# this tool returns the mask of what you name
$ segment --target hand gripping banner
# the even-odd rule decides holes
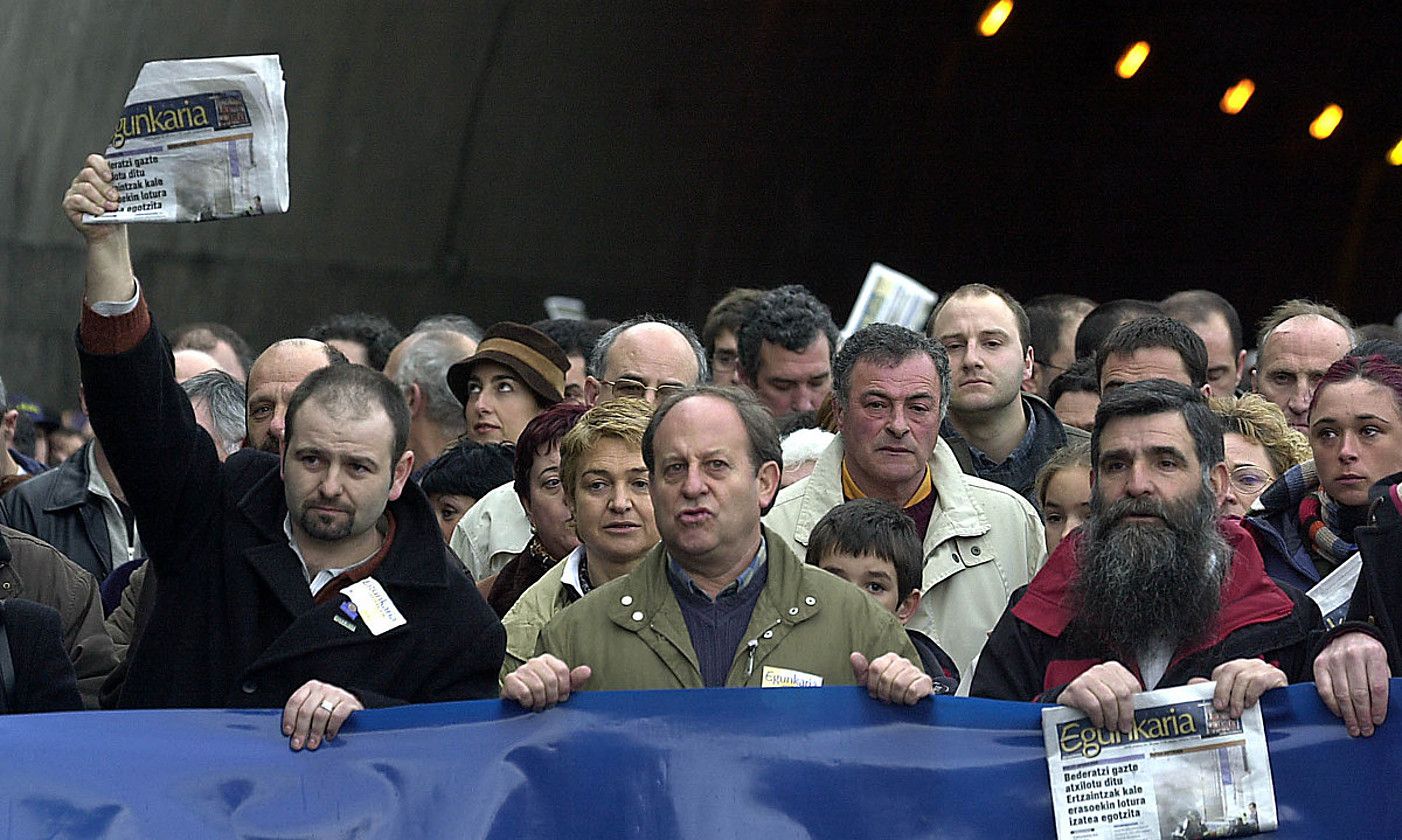
[[[495,700],[357,712],[337,739],[314,753],[291,753],[278,730],[278,711],[144,711],[0,717],[7,757],[0,781],[0,834],[14,838],[287,837],[424,838],[830,838],[1053,838],[1054,832],[1038,705],[940,697],[911,708],[886,707],[854,688],[585,693],[552,710],[534,715]],[[1371,739],[1350,739],[1307,684],[1269,693],[1263,701],[1283,838],[1391,836],[1402,832],[1402,798],[1393,791],[1402,773],[1402,681],[1392,681],[1390,717]]]

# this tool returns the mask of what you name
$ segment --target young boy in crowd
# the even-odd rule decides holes
[[[860,587],[905,624],[915,613],[921,601],[922,546],[912,521],[896,507],[884,501],[866,498],[847,501],[831,510],[814,526],[809,539],[806,561]],[[906,630],[920,656],[922,668],[934,679],[934,694],[953,694],[959,683],[959,674],[955,663],[932,639],[913,629]]]
[[[1034,498],[1043,522],[1048,555],[1054,552],[1059,542],[1081,525],[1090,516],[1091,483],[1090,478],[1091,462],[1089,441],[1080,441],[1063,447],[1054,452],[1039,472],[1034,481]]]

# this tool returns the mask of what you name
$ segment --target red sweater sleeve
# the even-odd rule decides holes
[[[84,301],[79,330],[79,336],[84,349],[93,354],[114,355],[130,350],[138,344],[150,328],[151,318],[143,293],[139,298],[135,310],[124,315],[108,317],[97,314]]]

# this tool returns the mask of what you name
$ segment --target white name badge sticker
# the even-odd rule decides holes
[[[391,629],[407,624],[406,620],[378,581],[372,578],[368,578],[345,588],[341,591],[352,600],[359,612],[360,616],[372,634],[377,636]]]
[[[823,677],[796,670],[769,666],[763,666],[761,688],[822,687]]]

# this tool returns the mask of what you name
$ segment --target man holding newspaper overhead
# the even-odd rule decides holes
[[[408,409],[398,388],[379,372],[347,364],[322,367],[306,377],[288,400],[281,458],[247,448],[221,463],[173,375],[171,355],[147,307],[147,296],[133,276],[125,226],[84,224],[83,217],[116,210],[120,197],[106,160],[93,154],[64,197],[64,210],[87,242],[87,269],[78,345],[90,416],[142,530],[160,588],[144,635],[134,648],[119,705],[126,707],[283,707],[282,730],[294,751],[332,739],[352,712],[363,707],[493,696],[504,649],[504,630],[443,542],[430,503],[411,481]]]
[[[1281,588],[1268,577],[1253,540],[1236,522],[1215,516],[1227,483],[1221,425],[1198,391],[1166,379],[1125,385],[1106,395],[1099,408],[1092,437],[1092,515],[1080,532],[1062,542],[1039,575],[1015,594],[981,654],[970,692],[974,696],[1025,701],[1059,702],[1086,712],[1094,726],[1129,732],[1134,720],[1132,694],[1151,689],[1215,679],[1214,708],[1236,718],[1267,690],[1311,678],[1310,643],[1322,626],[1318,607],[1303,594]]]

